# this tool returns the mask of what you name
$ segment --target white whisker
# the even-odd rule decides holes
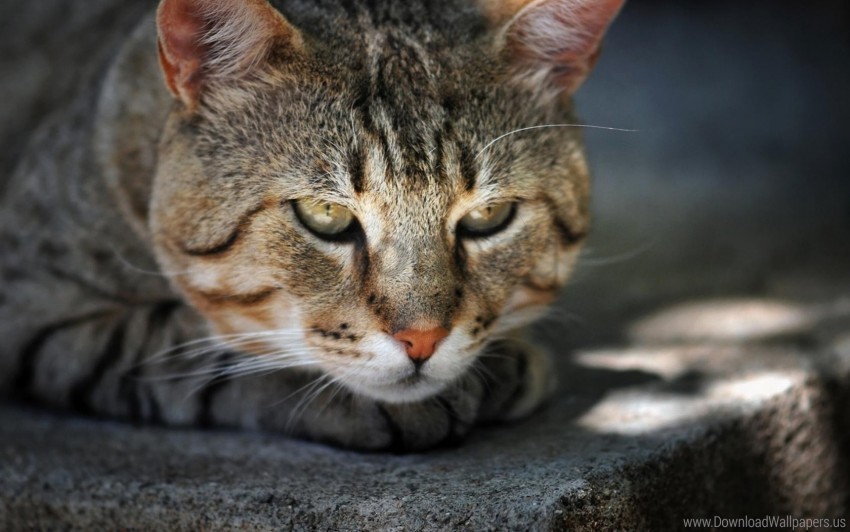
[[[579,124],[545,124],[525,127],[516,129],[501,135],[488,143],[477,153],[476,158],[480,157],[481,154],[497,142],[507,137],[518,133],[536,129],[551,128],[565,128],[570,127],[579,128],[596,129],[620,132],[638,132],[638,130],[613,127]]]
[[[645,253],[655,246],[658,242],[658,238],[653,238],[648,240],[633,250],[626,251],[618,254],[600,258],[588,258],[587,255],[594,256],[594,250],[590,249],[585,249],[577,263],[577,268],[584,266],[602,266],[621,263],[629,261]]]
[[[206,270],[203,268],[190,268],[185,270],[179,271],[151,270],[140,267],[130,262],[127,258],[123,256],[114,244],[109,244],[109,246],[120,263],[131,271],[145,275],[164,277],[176,277],[190,275],[197,272],[203,273]],[[260,275],[268,273],[280,273],[280,268],[269,267],[261,269],[253,270],[250,272],[255,275]]]
[[[290,330],[275,330],[214,336],[196,339],[164,349],[145,359],[140,364],[149,364],[165,360],[173,360],[177,358],[192,358],[218,349],[243,347],[255,342],[259,343],[265,340],[276,340],[299,339],[303,337],[303,331],[295,329]],[[205,344],[205,342],[212,345],[201,347],[188,351],[183,351],[188,347]]]
[[[300,419],[307,407],[326,386],[333,382],[333,378],[328,374],[322,374],[315,379],[309,384],[292,393],[298,393],[304,391],[304,395],[290,412],[285,428],[286,432],[290,432],[294,424]]]

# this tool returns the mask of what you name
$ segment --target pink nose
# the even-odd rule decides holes
[[[415,362],[423,362],[432,356],[436,348],[436,344],[448,335],[449,331],[441,327],[437,327],[429,330],[405,329],[393,335],[395,339],[405,344],[408,356]]]

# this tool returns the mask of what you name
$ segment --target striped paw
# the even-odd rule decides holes
[[[479,417],[481,421],[496,421],[517,420],[528,416],[549,399],[556,389],[557,381],[554,365],[550,353],[545,349],[519,337],[497,342],[487,348],[480,360],[480,373],[485,380],[485,397]]]

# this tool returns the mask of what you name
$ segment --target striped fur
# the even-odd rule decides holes
[[[207,0],[179,0],[206,9],[200,49],[215,52],[197,57],[200,77],[174,75],[196,58],[176,53],[166,24],[152,16],[140,25],[102,77],[80,87],[77,97],[41,127],[5,188],[0,215],[0,391],[57,407],[142,422],[269,429],[362,449],[418,450],[457,440],[477,421],[518,418],[531,412],[550,394],[553,383],[549,356],[523,339],[520,329],[542,313],[566,281],[588,227],[589,179],[577,128],[535,128],[504,137],[504,133],[535,125],[574,123],[569,95],[581,79],[562,80],[565,65],[527,59],[515,37],[530,32],[527,19],[504,17],[505,6],[462,0],[403,2],[396,0],[275,0],[273,12],[261,1],[221,0],[212,11]],[[294,216],[291,201],[313,198],[340,204],[355,213],[363,232],[348,243],[317,240]],[[467,240],[456,232],[457,222],[472,209],[503,200],[517,202],[516,214],[505,230],[481,240]],[[435,326],[451,331],[430,360],[416,368],[389,334],[402,328]],[[568,26],[571,32],[585,24],[599,35],[569,52],[590,61],[606,24],[577,18]],[[165,62],[165,84],[157,57],[157,38]],[[535,4],[570,4],[571,0],[546,0]]]

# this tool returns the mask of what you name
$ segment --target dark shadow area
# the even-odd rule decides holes
[[[564,297],[564,310],[585,323],[572,328],[576,347],[632,345],[627,324],[675,302],[733,296],[757,296],[814,305],[834,303],[850,295],[850,156],[846,147],[846,124],[850,114],[850,68],[850,7],[845,1],[717,3],[685,4],[646,1],[630,4],[613,32],[597,73],[579,95],[581,113],[587,123],[639,129],[638,133],[620,136],[588,131],[588,145],[596,176],[596,231],[575,284]],[[680,528],[685,508],[692,517],[800,513],[805,506],[815,516],[848,509],[848,442],[846,346],[842,352],[836,339],[849,326],[824,320],[810,328],[758,339],[759,344],[820,354],[813,411],[803,414],[792,404],[778,405],[773,417],[755,414],[726,427],[699,448],[684,447],[661,460],[633,470],[629,480],[639,486],[643,479],[663,479],[669,486],[635,488],[635,508],[652,508],[643,515],[646,528]],[[692,370],[663,383],[663,391],[694,396],[705,392],[706,374]],[[830,475],[800,472],[788,464],[793,454],[830,466]],[[657,437],[642,438],[649,447],[664,446],[663,430]],[[572,501],[565,515],[588,516]],[[563,523],[582,528],[582,516]]]
[[[587,131],[588,149],[595,175],[595,228],[573,286],[566,292],[567,310],[595,326],[608,315],[642,310],[646,303],[696,296],[817,291],[817,278],[845,276],[850,259],[850,156],[845,146],[846,122],[850,114],[850,71],[845,65],[849,50],[847,4],[833,0],[809,3],[759,1],[746,3],[722,2],[680,5],[657,2],[631,2],[614,28],[595,74],[577,96],[583,123],[639,129],[636,133]]]
[[[6,178],[30,138],[30,133],[39,122],[58,106],[72,97],[81,81],[89,76],[98,75],[104,61],[117,52],[122,38],[140,19],[143,13],[156,4],[156,0],[135,0],[119,2],[115,0],[92,0],[84,6],[65,0],[45,0],[21,3],[7,0],[0,2],[0,69],[5,74],[0,81],[0,143],[3,147],[0,157],[0,194]],[[92,28],[108,28],[124,29],[109,36]]]

